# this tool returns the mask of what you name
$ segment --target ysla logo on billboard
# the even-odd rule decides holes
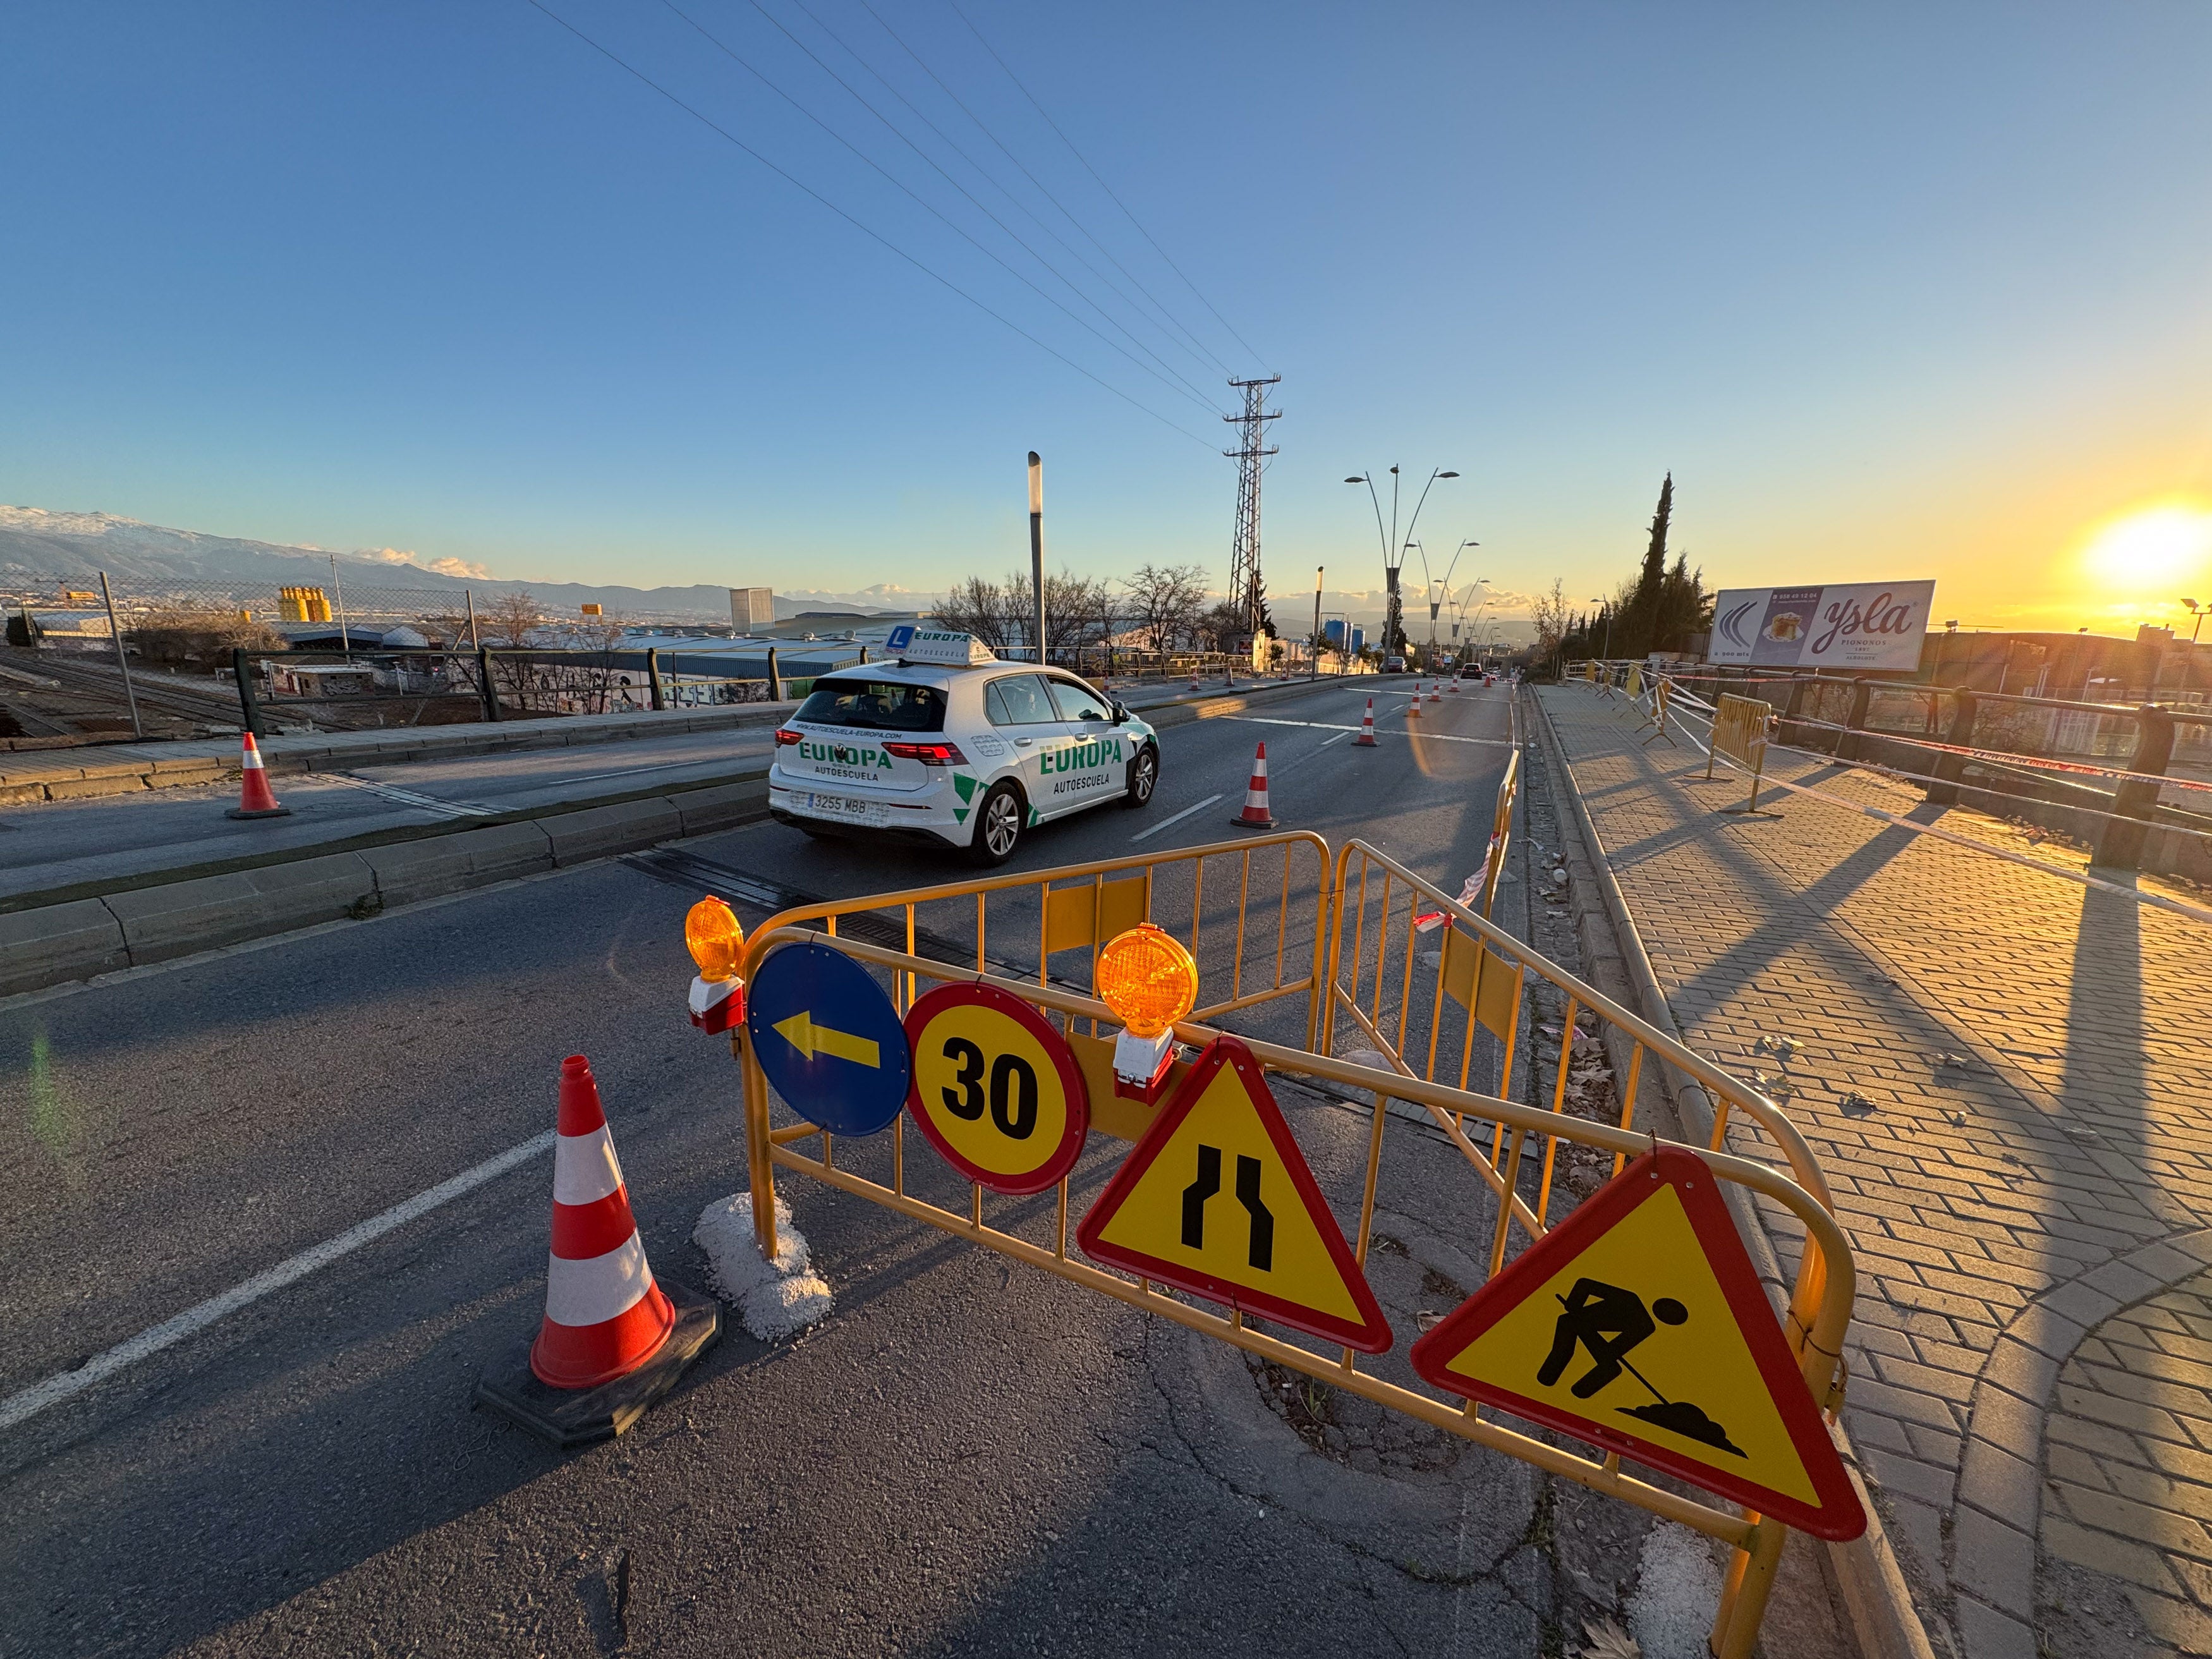
[[[1936,583],[1929,581],[1723,591],[1717,598],[1708,659],[1714,663],[1911,672],[1918,667]]]

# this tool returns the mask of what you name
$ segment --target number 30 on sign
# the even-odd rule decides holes
[[[1005,1194],[1027,1194],[1050,1188],[1068,1172],[1081,1153],[1089,1127],[1087,1093],[1080,1068],[1061,1036],[1032,1006],[1006,993],[976,984],[943,985],[915,1000],[904,1022],[914,1062],[907,1108],[933,1147],[966,1178]]]

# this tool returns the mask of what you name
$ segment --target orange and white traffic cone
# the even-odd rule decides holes
[[[227,817],[236,819],[252,819],[289,815],[290,810],[280,805],[272,793],[254,733],[249,729],[243,735],[240,805],[227,811]]]
[[[1353,746],[1378,746],[1374,725],[1373,701],[1370,696],[1367,702],[1360,732],[1353,740]]]
[[[563,1061],[560,1087],[546,1313],[531,1355],[532,1370],[550,1387],[586,1389],[624,1375],[651,1359],[672,1331],[675,1310],[653,1280],[633,1217],[594,1079],[586,1057],[574,1054]]]
[[[1433,702],[1441,701],[1439,684],[1432,682],[1430,686],[1427,695],[1427,701]]]
[[[1421,696],[1419,684],[1417,682],[1414,692],[1407,706],[1407,715],[1409,719],[1419,718]]]
[[[647,1260],[588,1060],[578,1054],[563,1060],[560,1080],[550,1257],[544,1316],[524,1365],[484,1376],[477,1397],[563,1448],[611,1437],[630,1426],[720,1331],[719,1304],[679,1287],[657,1284]]]
[[[1231,821],[1233,826],[1246,829],[1265,829],[1275,826],[1269,808],[1267,760],[1264,741],[1258,744],[1245,803],[1240,814]]]
[[[1195,692],[1200,690],[1199,673],[1197,669],[1194,665],[1191,672],[1189,690]]]

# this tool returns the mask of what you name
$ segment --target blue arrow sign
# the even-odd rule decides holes
[[[776,950],[761,964],[748,988],[747,1030],[756,1054],[769,1082],[792,1108],[808,1121],[839,1135],[868,1135],[889,1127],[902,1109],[909,1085],[910,1058],[903,1026],[889,998],[866,969],[839,951],[817,945],[791,945]]]

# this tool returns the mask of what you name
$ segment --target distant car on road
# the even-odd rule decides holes
[[[1383,672],[1387,673],[1402,673],[1406,672],[1407,666],[1405,659],[1400,656],[1392,656],[1385,659],[1382,666]]]
[[[1160,767],[1156,730],[1071,673],[999,660],[969,635],[902,628],[886,643],[894,660],[856,665],[817,679],[806,701],[777,731],[769,784],[771,816],[815,836],[892,837],[961,848],[983,866],[1004,863],[1030,826],[1112,800],[1142,809],[1154,794]]]

